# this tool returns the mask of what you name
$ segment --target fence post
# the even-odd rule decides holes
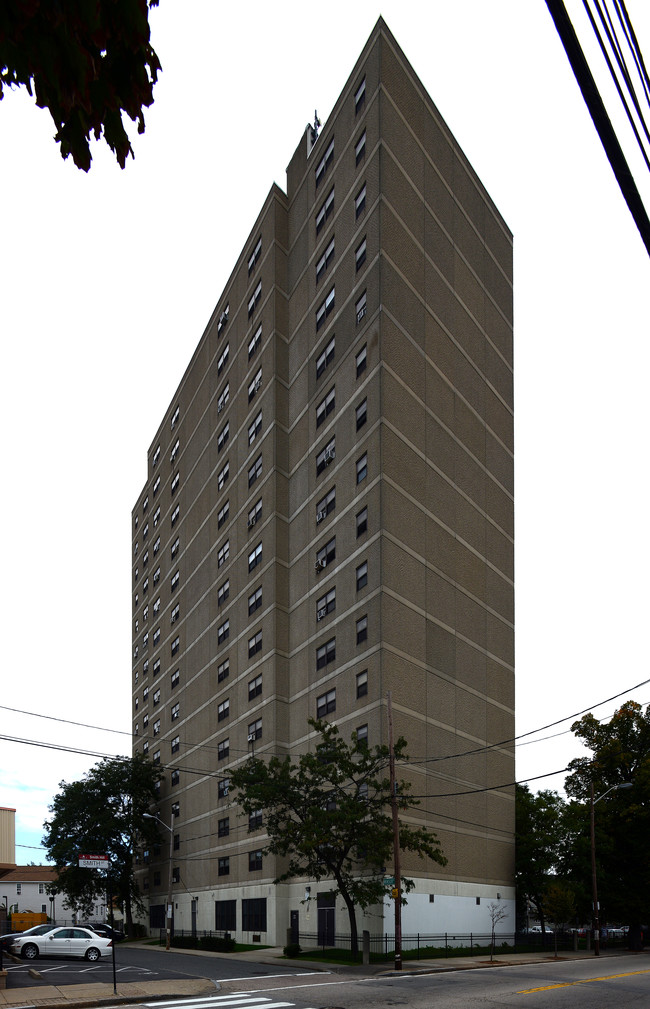
[[[473,933],[470,933],[470,955],[472,956],[474,955],[473,944]]]
[[[445,957],[448,958],[449,956],[449,951],[448,953],[449,948],[448,943],[448,935],[445,931]]]
[[[364,965],[368,965],[370,961],[370,932],[367,930],[363,930],[362,935],[362,942],[363,946],[362,951],[362,961]]]

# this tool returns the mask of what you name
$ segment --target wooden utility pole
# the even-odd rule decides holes
[[[401,920],[401,877],[398,810],[394,750],[392,714],[391,694],[390,690],[387,695],[387,703],[389,738],[389,765],[392,815],[393,826],[394,868],[394,886],[393,891],[395,918],[395,970],[402,970],[402,943]]]

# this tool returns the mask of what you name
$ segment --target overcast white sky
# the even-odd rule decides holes
[[[142,138],[131,128],[136,158],[121,172],[104,144],[95,144],[88,177],[60,157],[49,115],[23,93],[8,94],[0,105],[0,179],[2,184],[0,301],[5,413],[2,510],[2,735],[115,754],[129,753],[131,644],[130,513],[146,476],[146,451],[273,181],[285,189],[285,168],[316,108],[324,121],[381,13],[511,228],[515,244],[517,730],[520,735],[588,708],[604,718],[628,697],[650,703],[650,685],[629,689],[649,678],[646,642],[649,564],[647,414],[649,259],[613,178],[543,0],[447,0],[366,2],[217,4],[208,0],[163,1],[152,14],[153,42],[164,68]],[[0,805],[16,807],[16,860],[39,861],[43,819],[60,780],[78,779],[97,759],[0,740]],[[562,769],[580,750],[565,721],[559,737],[518,747],[517,780]],[[629,0],[627,5],[646,58],[650,58],[650,8],[644,0]],[[561,775],[531,783],[561,789]],[[580,25],[581,3],[568,5]]]

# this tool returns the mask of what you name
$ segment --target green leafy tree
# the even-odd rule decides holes
[[[109,871],[113,896],[124,907],[128,933],[132,932],[133,909],[144,910],[134,875],[133,853],[139,841],[154,843],[158,835],[157,821],[142,818],[157,800],[156,783],[161,777],[161,770],[140,755],[133,758],[106,758],[92,768],[81,780],[69,783],[61,782],[59,791],[49,809],[53,816],[44,823],[45,834],[43,842],[50,859],[55,865],[58,875],[57,882],[49,887],[50,893],[65,893],[68,903],[80,909],[85,916],[91,913],[96,894],[107,890]],[[110,862],[110,871],[81,868],[77,865],[79,853],[105,854]]]
[[[556,792],[545,789],[533,795],[527,785],[517,785],[515,794],[516,812],[515,845],[515,873],[518,899],[524,902],[528,899],[534,908],[544,930],[545,924],[545,911],[544,896],[548,886],[549,878],[555,869],[563,836],[562,817],[565,803]],[[520,921],[525,918],[525,909],[520,906],[519,913]]]
[[[310,719],[309,724],[321,735],[314,751],[303,754],[297,759],[272,757],[268,762],[254,757],[230,774],[232,785],[239,791],[239,800],[246,815],[263,809],[269,842],[264,851],[286,858],[286,869],[276,878],[275,884],[297,876],[315,880],[333,879],[348,911],[353,954],[358,953],[357,906],[364,910],[383,901],[387,893],[381,877],[393,854],[393,830],[390,812],[390,782],[386,774],[389,752],[386,746],[369,747],[354,734],[349,744],[342,739],[336,726],[323,721]],[[423,828],[414,828],[399,822],[399,847],[444,866],[446,860],[433,833]],[[399,809],[404,810],[418,804],[407,797],[408,786],[402,781],[397,786]],[[404,758],[406,743],[401,737],[394,746],[396,760]],[[412,889],[413,881],[402,879],[404,890]]]
[[[548,916],[554,924],[554,942],[555,956],[557,959],[557,944],[559,927],[564,925],[574,918],[576,910],[576,900],[573,888],[563,880],[555,880],[548,884],[544,898],[544,905]]]
[[[71,155],[77,166],[87,172],[91,163],[89,140],[92,133],[97,140],[103,135],[122,168],[133,150],[122,121],[122,112],[138,123],[138,132],[143,133],[145,128],[143,108],[153,104],[153,87],[161,67],[157,56],[150,44],[149,8],[158,5],[158,0],[66,0],[62,2],[47,0],[5,0],[0,6],[0,100],[5,86],[24,86],[40,108],[49,109],[57,130],[55,137],[64,159]]]
[[[618,920],[637,927],[650,916],[650,863],[647,857],[647,843],[650,827],[650,705],[644,710],[637,702],[628,701],[619,708],[608,722],[602,724],[590,713],[572,725],[572,730],[592,752],[592,756],[577,758],[569,764],[570,774],[565,783],[567,794],[583,805],[588,816],[592,786],[596,800],[614,786],[631,781],[632,788],[622,791],[613,791],[594,807],[599,899],[601,907],[601,923]]]

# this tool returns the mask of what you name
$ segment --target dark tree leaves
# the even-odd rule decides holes
[[[342,739],[335,725],[310,719],[310,725],[321,735],[314,751],[303,754],[297,759],[272,757],[269,761],[253,758],[230,774],[233,786],[238,790],[240,803],[247,814],[263,809],[269,841],[265,851],[285,858],[285,868],[275,883],[300,876],[315,880],[335,879],[334,892],[342,896],[349,913],[353,952],[359,949],[355,907],[367,908],[383,900],[387,892],[382,880],[385,868],[393,859],[393,831],[390,810],[390,783],[387,773],[389,752],[386,746],[369,747],[354,736],[349,744]],[[432,831],[400,823],[399,834],[400,847],[443,865],[447,862]],[[407,797],[407,785],[401,781],[398,788],[399,805],[402,810],[418,804]],[[395,746],[396,760],[404,757],[405,739],[399,739]],[[411,881],[403,880],[405,891],[412,887]]]
[[[40,108],[49,109],[57,129],[55,140],[59,143],[63,159],[71,155],[77,166],[87,172],[91,163],[89,137],[104,138],[122,168],[133,151],[122,120],[122,112],[138,125],[138,132],[143,133],[145,128],[143,108],[153,104],[153,88],[161,67],[157,56],[150,44],[149,9],[158,4],[157,0],[5,0],[0,6],[0,100],[5,87],[24,86]]]

